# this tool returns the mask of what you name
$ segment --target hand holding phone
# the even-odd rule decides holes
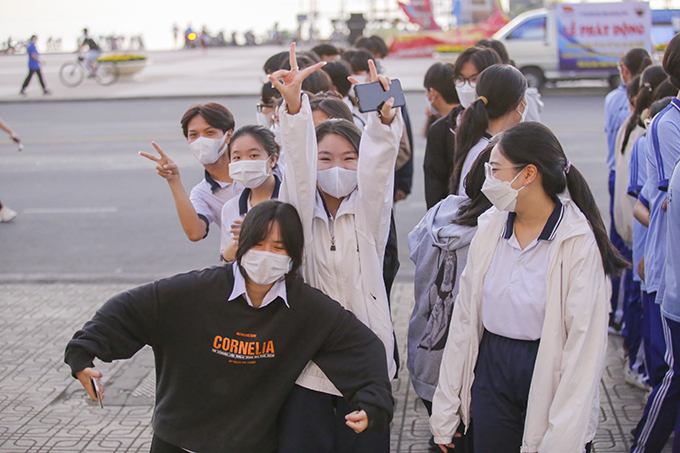
[[[405,99],[399,79],[391,79],[391,83],[388,90],[385,90],[381,82],[374,82],[356,85],[354,87],[357,99],[359,111],[363,113],[381,110],[385,102],[394,97],[393,108],[401,107],[405,105]]]
[[[97,400],[98,401],[101,408],[103,408],[103,388],[101,384],[98,379],[99,378],[94,377],[90,377],[90,381]]]

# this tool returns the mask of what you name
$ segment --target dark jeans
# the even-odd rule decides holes
[[[314,391],[295,385],[279,413],[278,432],[278,453],[299,453],[303,452],[326,453],[390,453],[390,432],[389,427],[382,431],[356,433],[345,424],[345,415],[354,411],[344,398]]]
[[[28,74],[22,86],[21,91],[23,91],[26,89],[30,82],[34,73],[37,73],[39,81],[44,91],[46,90],[46,89],[40,69],[30,69]]]

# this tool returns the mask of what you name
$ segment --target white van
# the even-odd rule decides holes
[[[543,8],[522,13],[494,34],[493,38],[503,43],[507,49],[510,57],[524,74],[530,86],[540,88],[548,81],[583,79],[608,79],[610,84],[615,88],[619,82],[619,75],[616,67],[607,71],[581,69],[561,72],[559,62],[558,35],[556,13],[554,9],[548,10]],[[616,7],[616,3],[612,3],[612,7]]]

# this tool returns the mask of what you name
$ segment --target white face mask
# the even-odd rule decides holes
[[[229,163],[229,175],[233,180],[244,187],[252,189],[260,186],[270,174],[269,157],[265,160],[242,160]]]
[[[434,115],[438,115],[439,113],[437,110],[433,105],[433,101],[431,101],[429,95],[429,91],[426,91],[426,99],[429,106],[430,112]]]
[[[470,82],[466,82],[460,87],[456,85],[456,90],[461,104],[464,108],[468,108],[477,98],[476,89],[476,84],[471,84]]]
[[[336,198],[342,198],[350,194],[358,185],[357,178],[357,170],[348,170],[340,166],[336,166],[326,170],[317,171],[317,180],[320,187],[323,192]]]
[[[514,189],[511,185],[521,173],[521,170],[512,181],[502,181],[493,176],[492,168],[489,163],[485,163],[485,171],[486,177],[481,191],[496,208],[502,211],[514,212],[516,205],[516,201],[518,194],[524,187],[524,186],[519,189]]]
[[[226,132],[223,137],[219,139],[214,139],[201,136],[192,142],[188,143],[188,147],[194,156],[201,164],[205,165],[214,163],[223,155],[226,148],[225,143],[228,136]]]
[[[267,113],[260,112],[256,112],[256,116],[257,124],[258,124],[266,128],[270,128],[274,122],[272,121],[274,112],[273,109],[271,112]]]
[[[521,118],[520,122],[525,122],[528,111],[528,104],[526,101],[522,101],[521,103],[524,107],[524,109],[521,113],[518,105],[517,110],[519,114],[520,112]]]
[[[242,257],[240,263],[250,280],[259,285],[268,285],[273,283],[285,276],[290,270],[292,261],[290,257],[286,255],[259,250],[250,249]]]

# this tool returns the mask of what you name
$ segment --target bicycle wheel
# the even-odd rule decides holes
[[[109,85],[115,83],[119,77],[119,73],[118,68],[115,63],[110,63],[98,63],[95,73],[95,81],[101,85]]]
[[[59,72],[59,78],[63,85],[70,87],[75,87],[83,81],[84,77],[84,70],[78,63],[74,62],[67,62],[62,65]]]

